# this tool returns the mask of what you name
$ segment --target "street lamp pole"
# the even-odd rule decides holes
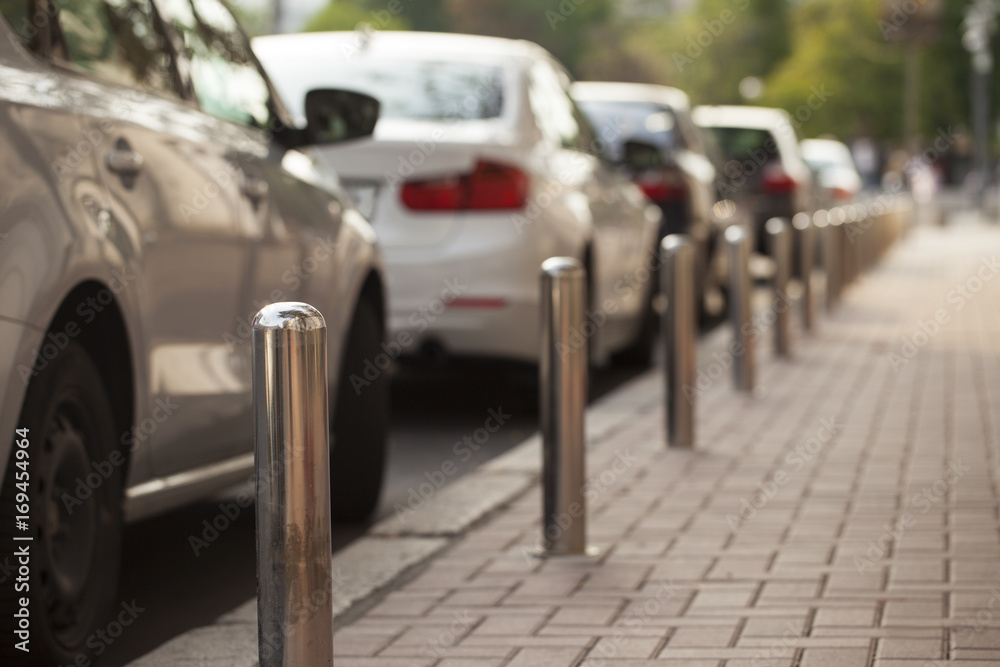
[[[973,132],[975,139],[975,161],[978,181],[977,204],[982,211],[985,191],[989,180],[989,165],[992,134],[989,127],[990,109],[989,91],[993,62],[991,47],[991,38],[996,29],[996,18],[997,8],[993,0],[974,0],[966,9],[966,17],[963,25],[964,31],[962,41],[965,48],[970,52],[972,59]]]

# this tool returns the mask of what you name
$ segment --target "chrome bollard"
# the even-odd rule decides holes
[[[259,310],[253,322],[253,394],[255,431],[256,501],[259,666],[264,667],[333,666],[333,633],[329,437],[326,323],[318,310],[304,303],[277,303]]]
[[[584,496],[585,468],[585,417],[588,377],[588,346],[578,344],[584,326],[586,301],[586,271],[580,262],[572,258],[557,257],[546,260],[541,267],[541,309],[540,408],[543,443],[543,536],[545,553],[549,555],[586,554],[586,506]]]
[[[814,295],[812,285],[812,277],[815,261],[815,242],[814,229],[811,218],[808,213],[800,213],[793,217],[792,224],[795,231],[796,244],[799,254],[802,290],[801,303],[802,326],[804,331],[812,331],[815,320],[815,310]]]
[[[751,237],[744,227],[734,225],[725,230],[725,240],[728,245],[728,251],[730,274],[730,315],[734,332],[735,351],[734,378],[736,388],[742,391],[751,392],[755,389],[754,366],[754,344],[751,328],[751,281],[749,273],[749,263],[751,248]]]
[[[791,231],[788,224],[781,218],[772,218],[764,225],[768,240],[769,252],[775,264],[775,269],[772,282],[773,296],[772,306],[775,307],[775,351],[777,355],[784,357],[790,356],[791,344],[791,314],[788,306],[788,285],[791,277],[792,249]],[[778,309],[778,303],[784,303],[787,307]]]
[[[828,313],[835,309],[837,301],[837,287],[836,283],[838,274],[837,249],[837,231],[830,223],[828,212],[821,210],[816,212],[813,219],[815,226],[820,237],[822,254],[823,271],[825,278],[825,308]]]
[[[664,270],[661,280],[663,293],[668,298],[668,306],[663,321],[666,349],[667,443],[671,446],[689,448],[695,445],[695,417],[693,389],[696,381],[696,367],[697,313],[694,283],[696,274],[695,263],[695,247],[690,238],[684,235],[669,235],[662,241],[661,248]]]

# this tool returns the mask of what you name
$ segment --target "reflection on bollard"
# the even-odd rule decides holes
[[[728,245],[728,253],[730,269],[730,313],[734,334],[734,339],[738,353],[734,369],[734,379],[736,388],[741,391],[752,392],[755,386],[754,369],[754,344],[751,328],[751,282],[749,272],[749,263],[751,248],[751,237],[743,227],[734,225],[725,230],[725,240]]]
[[[774,261],[774,271],[772,283],[774,298],[772,302],[776,307],[775,338],[775,350],[777,355],[785,357],[790,356],[791,342],[791,314],[789,308],[777,308],[776,304],[788,302],[788,286],[791,275],[792,249],[791,231],[788,224],[781,218],[772,218],[765,225],[768,241],[769,251]]]
[[[331,527],[326,323],[317,309],[302,303],[276,303],[260,310],[253,321],[253,391],[255,438],[259,666],[264,667],[327,666],[333,664]]]
[[[669,235],[663,241],[661,247],[664,270],[662,281],[663,294],[667,296],[668,306],[663,320],[665,336],[666,356],[667,441],[670,446],[690,448],[695,444],[695,417],[693,389],[696,381],[696,302],[694,285],[695,275],[695,248],[690,238],[684,235]]]
[[[585,462],[584,455],[585,435],[584,424],[588,377],[588,346],[575,344],[584,324],[586,297],[586,271],[577,259],[557,257],[546,260],[541,267],[541,308],[540,407],[543,442],[543,535],[545,552],[549,555],[586,554],[586,509],[584,495]]]
[[[799,213],[792,220],[800,262],[802,291],[801,304],[802,326],[805,331],[813,331],[815,317],[815,307],[812,280],[812,276],[815,260],[815,239],[811,217],[806,213]]]

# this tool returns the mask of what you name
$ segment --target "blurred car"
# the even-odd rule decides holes
[[[783,109],[743,106],[698,106],[692,114],[696,124],[713,132],[725,160],[723,170],[721,188],[728,198],[737,200],[753,216],[757,251],[766,252],[764,225],[771,217],[782,217],[790,220],[797,212],[811,212],[815,206],[812,176],[799,151],[799,139],[791,118]]]
[[[813,172],[818,189],[818,205],[828,208],[853,202],[863,189],[863,182],[848,146],[838,140],[821,138],[802,140],[801,145],[801,156]]]
[[[375,100],[336,91],[312,91],[308,107],[339,125],[294,128],[228,8],[218,0],[82,0],[51,5],[44,15],[25,0],[0,4],[0,155],[0,341],[0,566],[5,582],[0,588],[0,664],[89,664],[106,646],[93,634],[108,623],[116,598],[123,521],[138,520],[241,484],[239,511],[251,504],[254,463],[251,323],[258,308],[276,301],[307,301],[322,310],[328,326],[334,514],[346,519],[366,516],[377,503],[383,472],[387,395],[383,381],[356,394],[349,379],[380,353],[385,317],[384,272],[372,228],[301,149],[315,137],[370,133],[378,113]],[[17,648],[25,623],[14,617],[23,607],[30,620],[28,654]],[[30,567],[13,554],[13,547],[30,549]],[[192,525],[192,539],[205,539],[205,527]],[[19,562],[27,574],[14,581]]]
[[[656,282],[642,265],[652,262],[660,216],[635,185],[596,155],[594,132],[569,95],[570,76],[548,52],[531,42],[477,36],[386,31],[374,33],[346,32],[256,37],[253,48],[286,99],[297,100],[311,87],[354,89],[379,99],[383,111],[372,139],[314,151],[338,175],[375,226],[385,255],[392,304],[390,330],[403,355],[442,359],[452,356],[493,358],[534,362],[538,360],[539,266],[553,256],[575,257],[589,270],[591,327],[585,336],[593,361],[600,363],[616,352],[621,360],[645,363],[650,357],[655,330],[652,297]]]
[[[608,82],[575,82],[572,89],[573,96],[606,144],[606,153],[613,162],[624,164],[641,190],[664,212],[659,235],[688,234],[697,244],[698,282],[697,293],[702,296],[707,289],[724,278],[709,270],[714,252],[719,246],[719,233],[731,220],[731,209],[716,207],[717,202],[726,199],[718,190],[718,176],[711,152],[714,146],[710,134],[693,123],[688,95],[678,89],[656,85]],[[634,140],[655,146],[660,153],[645,164],[633,158],[629,149]],[[719,215],[720,209],[728,214],[723,217]]]

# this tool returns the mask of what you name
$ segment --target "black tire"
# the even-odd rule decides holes
[[[372,381],[370,371],[366,376],[365,361],[376,363],[376,358],[385,354],[381,348],[382,329],[376,308],[363,300],[358,305],[346,340],[338,384],[336,403],[331,412],[331,507],[334,520],[345,522],[363,521],[373,513],[379,501],[384,474],[388,427],[389,379],[383,370]]]
[[[0,586],[0,664],[56,665],[73,664],[81,653],[94,661],[93,638],[95,631],[106,626],[115,600],[119,572],[122,526],[121,505],[125,458],[116,446],[113,414],[97,369],[84,350],[72,342],[29,383],[17,429],[28,428],[27,469],[29,476],[29,531],[15,530],[18,474],[24,470],[16,465],[19,437],[15,432],[15,443],[0,492],[0,540],[5,556],[13,551],[9,545],[29,544],[30,559],[29,572],[30,654],[13,648],[13,616],[23,592],[16,592],[13,571]],[[32,535],[32,542],[13,542],[14,536]]]

